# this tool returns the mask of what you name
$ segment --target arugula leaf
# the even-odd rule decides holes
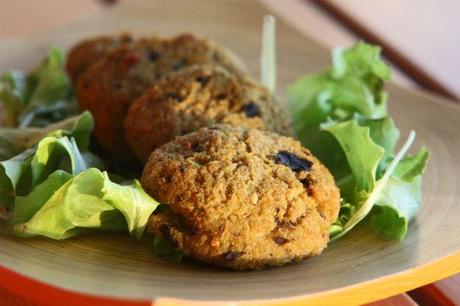
[[[36,126],[44,126],[61,120],[67,117],[78,113],[78,106],[73,94],[71,84],[64,69],[65,63],[65,57],[62,51],[56,48],[51,48],[47,56],[33,71],[28,74],[18,71],[11,71],[5,74],[0,77],[0,101],[4,104],[6,112],[5,124],[8,126],[17,126],[21,127]]]
[[[89,229],[97,229],[118,231],[127,229],[132,235],[138,238],[142,236],[149,217],[159,204],[143,191],[138,181],[134,181],[131,185],[123,186],[112,183],[106,173],[94,168],[90,168],[73,177],[58,169],[42,183],[36,186],[30,194],[24,197],[18,197],[14,212],[14,217],[12,221],[12,232],[19,237],[30,237],[39,235],[59,240],[69,238],[79,234]]]

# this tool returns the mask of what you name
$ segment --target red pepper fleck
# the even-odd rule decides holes
[[[124,64],[128,67],[132,66],[136,64],[141,60],[141,55],[138,53],[136,53],[132,52],[134,53],[129,53],[124,59]]]

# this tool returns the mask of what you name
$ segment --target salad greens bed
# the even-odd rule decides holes
[[[44,236],[54,239],[65,239],[79,234],[89,229],[116,230],[124,230],[139,238],[142,236],[149,217],[157,207],[159,203],[146,194],[137,180],[121,182],[119,176],[105,172],[105,162],[89,150],[90,136],[95,124],[90,113],[86,112],[79,114],[71,86],[64,69],[64,56],[61,50],[51,49],[48,55],[37,68],[28,74],[16,71],[9,72],[1,77],[0,86],[0,98],[6,110],[6,120],[8,124],[17,126],[21,128],[5,127],[0,130],[0,215],[9,220],[11,232],[19,237]],[[111,175],[118,183],[110,179]],[[63,118],[67,118],[62,121],[55,122]]]
[[[381,60],[379,47],[360,42],[348,49],[335,49],[332,54],[333,66],[320,73],[303,77],[288,88],[288,98],[295,132],[305,147],[309,148],[333,173],[341,192],[342,202],[338,221],[331,228],[330,233],[332,240],[341,237],[367,216],[373,230],[390,238],[401,240],[406,235],[409,221],[415,216],[421,206],[421,179],[429,158],[429,152],[424,148],[412,156],[404,156],[416,134],[412,133],[399,153],[395,155],[395,149],[400,133],[387,111],[387,94],[383,89],[385,81],[390,80],[390,68]]]
[[[29,74],[13,70],[0,77],[0,99],[5,110],[4,126],[0,130],[0,218],[8,220],[12,234],[20,237],[43,236],[53,239],[65,239],[89,230],[125,231],[138,238],[142,236],[149,217],[161,205],[145,193],[138,181],[125,179],[120,174],[107,172],[105,160],[90,151],[90,137],[94,124],[91,113],[79,111],[71,84],[64,70],[65,58],[60,49],[52,48],[45,59]],[[387,93],[383,89],[384,84],[390,77],[390,69],[380,58],[380,48],[360,42],[349,49],[337,49],[333,51],[333,66],[323,72],[303,77],[288,88],[290,109],[296,134],[303,144],[325,163],[334,175],[341,191],[342,199],[339,220],[331,226],[330,234],[332,239],[340,238],[366,217],[373,230],[393,239],[402,239],[406,235],[409,221],[414,217],[421,205],[421,178],[429,158],[429,152],[423,148],[413,156],[404,155],[415,137],[412,132],[400,152],[394,153],[400,134],[386,108]],[[169,247],[165,241],[155,237],[154,246],[159,255],[179,261],[182,256]]]

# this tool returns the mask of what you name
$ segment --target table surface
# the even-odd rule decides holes
[[[304,0],[260,0],[263,4],[298,30],[329,49],[338,46],[348,46],[361,37],[360,32],[353,28],[357,24],[394,49],[420,71],[428,77],[429,81],[441,86],[438,92],[456,97],[460,97],[460,83],[456,74],[460,69],[460,61],[455,55],[460,54],[460,33],[456,30],[459,26],[460,8],[459,2],[454,0],[425,0],[421,1],[411,0],[404,1],[388,0],[369,1],[361,0],[325,0],[326,6]],[[0,42],[5,43],[14,43],[19,39],[30,38],[110,8],[109,3],[117,1],[71,0],[42,0],[33,2],[28,0],[0,0]],[[369,304],[375,306],[433,304],[442,305],[448,303],[452,305],[460,304],[460,275],[417,289],[409,294],[402,294]],[[414,76],[414,71],[395,69],[394,81],[406,87],[416,88],[424,84]],[[0,305],[32,305],[28,301],[5,292],[0,287]],[[344,24],[343,15],[346,15],[345,21],[351,21],[351,25]],[[428,19],[429,23],[421,22]]]

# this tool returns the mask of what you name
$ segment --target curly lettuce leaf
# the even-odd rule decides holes
[[[69,171],[73,174],[79,173],[87,168],[85,161],[80,153],[74,139],[65,137],[58,138],[54,137],[46,137],[39,142],[36,148],[32,148],[15,157],[6,161],[0,162],[0,183],[3,189],[0,195],[0,203],[5,206],[12,207],[15,196],[27,194],[34,186],[42,181],[56,169],[64,169]]]
[[[18,197],[12,221],[12,230],[14,234],[20,237],[44,236],[49,238],[58,240],[72,237],[90,229],[109,230],[116,231],[127,230],[134,236],[138,238],[142,236],[149,217],[159,204],[144,192],[137,180],[126,186],[115,184],[111,181],[106,173],[94,168],[90,168],[75,176],[70,175],[61,170],[57,170],[42,183],[36,186],[31,193],[23,197]]]
[[[402,239],[407,231],[407,225],[414,216],[420,207],[421,187],[421,177],[428,158],[428,152],[418,154],[412,157],[403,158],[412,138],[408,142],[399,153],[395,155],[395,149],[400,135],[399,131],[387,111],[387,94],[384,90],[384,83],[390,79],[391,70],[380,58],[380,48],[360,41],[349,49],[335,49],[332,54],[332,67],[316,74],[306,75],[289,87],[287,91],[294,129],[304,146],[310,149],[332,172],[341,191],[342,199],[341,208],[338,219],[330,228],[330,236],[334,239],[340,238],[371,213],[372,217],[371,227],[377,232],[396,239]]]
[[[16,197],[15,201],[14,212],[11,222],[15,224],[23,223],[29,221],[43,206],[46,201],[53,195],[55,191],[72,178],[72,175],[62,170],[56,170],[42,183],[36,186],[28,195],[24,196],[20,196]]]
[[[411,134],[409,138],[402,148],[385,169],[381,178],[377,178],[377,168],[384,156],[384,149],[373,141],[370,135],[370,128],[365,126],[358,126],[356,120],[349,121],[325,127],[325,130],[331,133],[341,145],[347,158],[351,171],[350,177],[340,186],[343,202],[338,221],[331,228],[330,233],[333,240],[340,238],[348,232],[373,211],[375,206],[380,206],[380,213],[374,214],[372,224],[374,230],[391,238],[402,239],[407,231],[407,225],[414,216],[420,205],[420,180],[409,182],[412,184],[398,184],[397,168],[415,138],[415,134]],[[407,171],[398,170],[403,173],[410,172],[405,162],[401,167]],[[413,168],[421,169],[420,163],[413,162]],[[408,157],[404,160],[424,160],[426,165],[426,159],[420,158],[416,159]]]
[[[380,196],[376,201],[375,208],[371,217],[371,226],[375,232],[384,234],[386,236],[398,240],[402,240],[407,233],[409,221],[414,218],[421,207],[421,190],[422,176],[429,159],[429,153],[424,147],[415,155],[409,156],[401,160],[388,181]]]
[[[381,51],[380,47],[371,45],[363,42],[359,42],[351,48],[338,48],[334,50],[332,54],[333,66],[331,73],[335,79],[346,78],[350,76],[357,77],[363,82],[364,82],[373,94],[374,100],[377,104],[386,100],[386,95],[382,90],[385,81],[388,81],[391,77],[391,68],[383,62],[380,55]]]
[[[377,173],[377,178],[381,177],[383,171],[388,165],[394,155],[395,148],[400,136],[400,133],[393,120],[389,117],[374,119],[365,118],[357,114],[354,117],[358,126],[369,128],[369,132],[370,140],[384,149],[384,154],[382,159],[378,166]],[[336,166],[332,168],[332,171],[339,180],[346,180],[348,174],[349,176],[350,170],[343,150],[340,146],[334,151],[326,151],[320,150],[322,157],[327,156],[332,158],[333,157],[336,162]],[[326,123],[322,123],[320,127],[322,132],[326,132],[326,127],[341,123],[329,119]],[[332,138],[331,140],[338,146],[337,138],[329,134],[327,136]]]
[[[388,116],[386,102],[387,95],[383,89],[384,82],[390,78],[390,68],[380,59],[380,48],[361,42],[350,48],[333,50],[333,67],[317,74],[304,76],[289,87],[287,91],[290,111],[293,118],[293,126],[296,133],[301,142],[323,161],[333,172],[336,178],[340,179],[347,175],[348,170],[344,154],[338,144],[331,135],[321,130],[320,125],[328,121],[341,122],[360,117],[370,119],[382,118]]]
[[[111,182],[106,172],[104,172],[105,181],[102,190],[104,194],[102,199],[116,209],[122,213],[126,221],[128,229],[132,234],[139,238],[142,236],[145,226],[147,223],[150,216],[159,204],[146,194],[137,180],[134,180],[132,184],[128,186],[124,186]]]
[[[48,55],[42,61],[34,70],[27,74],[20,71],[11,71],[5,74],[0,77],[0,100],[3,104],[6,111],[5,125],[10,126],[28,127],[29,126],[45,126],[51,123],[59,121],[78,112],[78,107],[72,89],[71,84],[64,69],[65,63],[65,57],[62,51],[56,48],[51,48]]]
[[[94,126],[93,118],[89,112],[85,112],[80,115],[69,118],[60,122],[55,123],[43,128],[32,127],[28,128],[10,128],[0,127],[0,160],[5,160],[9,159],[33,146],[46,136],[54,136],[58,137],[63,136],[71,137],[75,138],[77,142],[82,149],[87,149],[89,145],[89,137],[88,137]]]
[[[325,124],[322,128],[333,135],[342,148],[347,160],[347,164],[350,170],[349,176],[340,182],[342,202],[339,220],[331,227],[330,234],[333,240],[340,237],[350,230],[360,221],[365,217],[373,204],[369,203],[365,206],[367,200],[375,188],[376,182],[377,169],[384,155],[384,149],[373,141],[370,135],[370,128],[359,126],[356,120],[352,120],[336,124]]]
[[[378,166],[384,156],[385,150],[373,141],[370,135],[370,128],[359,126],[356,120],[351,120],[345,122],[336,124],[323,126],[323,130],[330,132],[335,138],[342,148],[345,155],[353,177],[353,183],[356,190],[369,192],[374,188]],[[355,149],[359,147],[359,151]]]
[[[381,233],[390,238],[398,240],[402,240],[407,232],[409,222],[416,214],[420,210],[421,200],[420,188],[421,186],[421,178],[419,177],[411,182],[406,182],[391,176],[380,196],[376,201],[374,210],[371,216],[371,226],[374,231],[378,233]]]
[[[0,163],[0,206],[4,206],[11,207],[13,205],[15,196],[27,194],[36,184],[44,180],[46,177],[57,169],[64,169],[75,175],[91,166],[101,164],[100,160],[87,152],[82,156],[80,150],[86,150],[89,144],[90,134],[94,125],[92,117],[89,113],[84,113],[73,120],[64,122],[63,124],[55,125],[40,131],[33,129],[29,135],[26,131],[16,133],[17,150],[21,147],[25,147],[29,145],[46,133],[48,134],[36,144],[19,154],[1,162]],[[62,128],[49,132],[51,128],[57,128]],[[21,138],[25,141],[19,144]],[[12,131],[8,131],[11,136]],[[3,152],[8,151],[5,148]]]
[[[54,239],[63,239],[75,236],[89,229],[116,230],[127,230],[134,236],[141,237],[150,215],[157,207],[158,203],[146,194],[137,180],[126,185],[116,184],[110,180],[107,173],[91,167],[103,167],[99,158],[88,151],[90,136],[94,123],[90,113],[84,113],[79,116],[41,129],[33,128],[18,130],[10,129],[0,130],[0,139],[9,140],[0,143],[0,149],[3,144],[8,145],[8,141],[16,143],[14,150],[5,148],[0,152],[9,157],[24,148],[24,151],[0,163],[0,202],[3,207],[2,211],[10,220],[12,232],[21,237],[43,236]]]
[[[418,177],[422,176],[428,163],[430,157],[430,153],[427,149],[423,147],[416,155],[408,156],[401,160],[394,172],[394,176],[400,179],[407,181],[411,181]]]

